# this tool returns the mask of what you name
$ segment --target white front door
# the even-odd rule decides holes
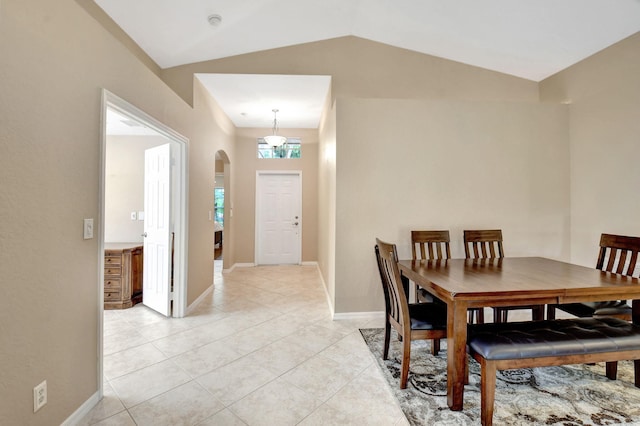
[[[256,263],[264,265],[273,264],[301,264],[301,231],[302,227],[301,206],[301,172],[257,172],[256,219]]]
[[[171,298],[170,278],[171,258],[170,230],[171,182],[171,157],[170,144],[165,144],[145,151],[144,230],[143,304],[166,316],[170,316]]]

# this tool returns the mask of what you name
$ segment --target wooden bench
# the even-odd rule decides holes
[[[606,374],[609,379],[615,379],[617,374],[617,360],[634,360],[635,387],[640,387],[640,326],[615,318],[582,318],[510,323],[494,323],[470,325],[468,337],[469,354],[481,364],[481,422],[483,426],[492,426],[497,370],[602,362],[606,362]]]

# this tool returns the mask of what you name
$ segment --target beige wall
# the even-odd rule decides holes
[[[414,229],[450,229],[452,241],[452,257],[463,258],[462,229],[503,229],[507,256],[534,255],[566,260],[569,256],[569,199],[567,125],[566,106],[529,103],[355,99],[338,99],[337,108],[336,297],[336,313],[383,310],[383,300],[373,252],[376,237],[397,243],[400,257],[411,258],[410,231]]]
[[[0,425],[49,425],[61,423],[98,391],[99,239],[82,240],[82,218],[93,218],[100,224],[100,139],[101,89],[106,88],[189,138],[189,301],[195,300],[212,282],[213,223],[206,220],[212,197],[215,151],[223,148],[233,161],[233,128],[197,86],[193,108],[184,102],[105,30],[74,1],[22,0],[3,0],[0,4],[0,166],[0,265],[3,296],[0,301]],[[46,378],[48,385],[48,404],[37,413],[33,413],[32,388]]]
[[[300,137],[302,141],[302,155],[300,159],[257,159],[257,138],[269,133],[270,129],[238,129],[236,143],[236,153],[237,163],[234,169],[235,182],[234,186],[235,200],[233,206],[234,225],[232,238],[235,243],[235,259],[237,263],[254,263],[255,251],[255,213],[256,191],[256,171],[261,170],[302,170],[302,262],[316,262],[318,244],[317,240],[318,206],[318,132],[314,129],[280,129],[279,134],[290,137]]]
[[[194,110],[188,110],[192,113],[187,122],[189,132],[185,133],[190,139],[188,160],[189,208],[188,222],[189,226],[188,257],[188,286],[187,305],[192,304],[213,282],[214,228],[214,221],[209,219],[208,213],[213,207],[213,192],[215,185],[215,168],[216,152],[221,149],[229,159],[231,169],[235,160],[235,128],[228,118],[200,84],[196,81]],[[225,253],[225,262],[235,262],[233,255],[233,241],[224,247],[230,249],[229,257]],[[233,203],[234,192],[230,191],[230,203]],[[229,225],[233,226],[233,218],[228,218]]]
[[[637,215],[640,210],[640,199],[635,192],[640,182],[640,168],[637,163],[640,158],[640,33],[636,34],[540,83],[542,101],[551,102],[568,102],[571,158],[571,261],[590,266],[595,265],[600,234],[607,233],[640,236],[640,222]]]
[[[132,211],[139,212],[144,210],[144,175],[145,149],[169,143],[167,139],[161,136],[108,136],[106,145],[105,174],[105,195],[104,242],[143,242],[144,220],[131,220],[130,215]]]
[[[526,102],[533,103],[538,102],[538,87],[534,82],[362,39],[350,36],[340,38],[259,52],[163,70],[161,75],[185,100],[189,101],[194,73],[213,72],[221,73],[331,75],[331,94],[320,129],[319,170],[318,254],[317,258],[331,302],[337,305],[338,286],[351,287],[351,283],[339,274],[338,263],[349,264],[356,254],[348,253],[344,256],[336,256],[336,209],[340,208],[335,192],[344,182],[336,174],[336,166],[365,172],[369,169],[365,160],[347,161],[335,153],[345,141],[336,133],[335,126],[342,122],[335,114],[341,105],[331,109],[334,100],[364,98],[397,99],[437,99]],[[246,249],[236,251],[236,260],[252,257],[253,237],[253,222],[250,229],[240,229],[231,239],[239,244],[249,244]],[[341,312],[378,310],[381,306],[374,295],[366,295],[355,303],[343,302]],[[405,171],[391,169],[386,172],[391,176]],[[412,139],[393,142],[412,144]],[[352,122],[351,125],[361,128],[363,123]],[[406,123],[409,134],[414,123]]]
[[[391,46],[355,37],[350,36],[253,53],[216,60],[170,68],[162,71],[161,76],[186,100],[190,99],[194,73],[218,73],[332,75],[332,94],[336,97],[396,98],[417,99],[431,98],[446,99],[475,99],[525,101],[538,101],[538,88],[535,82]]]

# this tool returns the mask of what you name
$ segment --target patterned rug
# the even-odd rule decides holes
[[[564,426],[609,425],[640,425],[640,390],[633,385],[633,363],[629,361],[619,362],[617,381],[608,380],[604,374],[604,364],[588,365],[577,365],[501,371],[497,375],[496,397],[493,420],[495,425],[560,425]],[[471,360],[469,382],[465,387],[463,411],[453,412],[447,407],[446,388],[446,341],[442,340],[442,349],[436,357],[430,354],[430,341],[413,341],[407,389],[401,390],[399,386],[401,347],[394,330],[392,337],[389,358],[386,362],[382,359],[383,329],[360,329],[361,334],[377,361],[392,391],[398,400],[410,425],[480,425],[480,366],[475,360]]]

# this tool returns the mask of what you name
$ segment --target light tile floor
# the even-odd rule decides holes
[[[404,425],[408,424],[358,331],[362,328],[383,326],[382,320],[350,320],[332,321],[326,297],[317,268],[312,266],[273,266],[236,269],[227,275],[219,273],[221,264],[216,260],[215,289],[190,316],[180,319],[164,317],[141,305],[125,310],[112,310],[104,312],[104,399],[82,420],[84,425],[334,425]]]

